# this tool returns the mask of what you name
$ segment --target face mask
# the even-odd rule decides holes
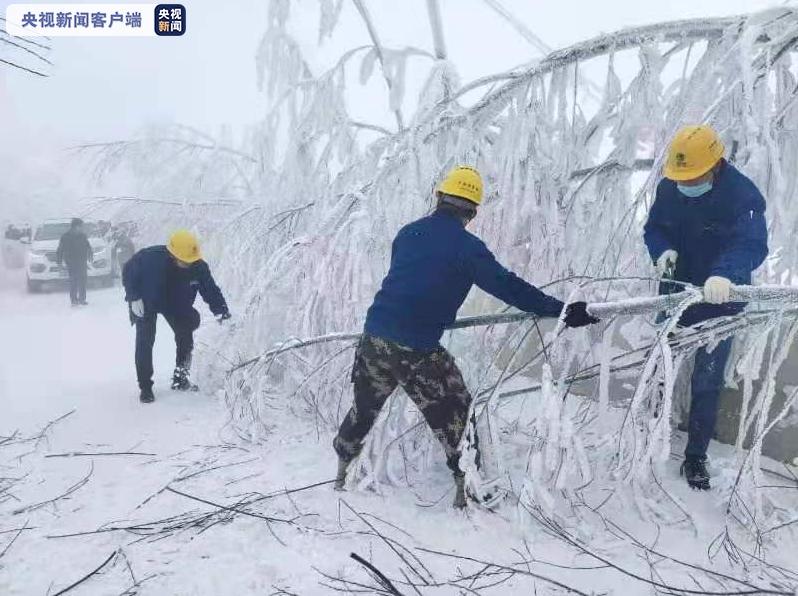
[[[695,198],[703,195],[707,193],[711,190],[713,186],[712,181],[708,181],[704,183],[697,185],[689,186],[677,184],[678,190],[684,195],[691,198]]]

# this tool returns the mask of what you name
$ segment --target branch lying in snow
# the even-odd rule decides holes
[[[522,561],[512,565],[492,562],[452,553],[421,547],[410,548],[399,541],[381,532],[360,513],[353,509],[345,500],[340,501],[361,521],[369,528],[369,532],[359,532],[378,538],[397,557],[405,567],[399,567],[405,580],[392,580],[385,574],[369,563],[359,558],[355,559],[367,568],[374,575],[380,586],[370,586],[348,579],[332,576],[316,569],[323,577],[337,585],[327,586],[336,590],[349,593],[353,586],[383,594],[398,594],[397,585],[405,585],[413,588],[418,595],[422,594],[421,589],[427,590],[431,588],[453,587],[471,594],[480,594],[480,590],[493,588],[515,577],[524,577],[549,584],[570,593],[582,596],[588,596],[587,593],[563,583],[531,571],[528,566],[535,561]],[[446,580],[436,579],[414,551],[444,557],[457,562],[457,574],[455,578]],[[479,570],[466,574],[462,568],[463,563],[479,565]],[[380,520],[384,523],[412,538],[410,534],[393,524]],[[427,573],[426,577],[420,573],[421,568]],[[411,579],[411,572],[416,579]]]
[[[165,519],[123,527],[119,526],[106,527],[95,530],[57,535],[47,535],[48,539],[70,538],[119,531],[124,531],[139,535],[147,536],[168,534],[173,532],[191,527],[202,527],[206,529],[221,510],[233,514],[247,514],[251,516],[251,512],[245,512],[242,508],[247,507],[277,497],[305,491],[322,486],[332,484],[335,480],[331,479],[304,486],[278,491],[264,495],[258,495],[252,498],[239,501],[234,507],[224,506],[189,495],[168,487],[161,488],[157,495],[167,490],[190,499],[214,506],[219,510],[198,516],[191,514],[184,514]],[[278,520],[273,520],[294,523],[294,520]]]
[[[754,586],[740,580],[733,580],[751,588],[744,590],[730,590],[726,589],[718,591],[696,590],[674,586],[658,581],[647,578],[620,566],[585,546],[578,538],[570,534],[558,523],[549,517],[539,508],[533,511],[524,506],[528,513],[553,535],[561,539],[584,554],[602,563],[628,577],[669,593],[688,594],[714,596],[739,596],[759,594],[764,594],[780,596],[794,596],[795,591],[778,590]],[[684,564],[695,570],[697,566]],[[672,561],[681,562],[671,558]]]
[[[375,577],[378,582],[386,589],[388,593],[398,596],[402,596],[401,592],[397,589],[389,579],[378,569],[373,565],[355,553],[350,553],[350,557],[370,571]]]
[[[43,457],[48,458],[55,458],[78,457],[112,456],[155,456],[158,454],[139,452],[70,452],[64,453],[48,454]]]
[[[434,577],[427,567],[414,555],[407,549],[401,545],[396,545],[396,541],[387,537],[376,529],[377,528],[343,499],[339,501],[368,527],[371,533],[382,541],[413,573],[423,584],[429,586],[434,581]],[[426,572],[426,577],[412,564],[408,561],[407,557],[400,552],[399,548],[406,551],[414,560],[417,565]]]
[[[212,506],[222,511],[253,517],[267,522],[267,527],[274,538],[285,547],[285,543],[276,535],[271,527],[271,522],[276,522],[290,524],[294,524],[296,518],[289,520],[267,516],[247,511],[238,507],[231,507],[215,503],[177,490],[167,486],[165,490],[170,492],[201,503]]]
[[[42,440],[46,438],[47,433],[58,423],[75,413],[76,409],[72,409],[72,410],[61,416],[47,423],[39,433],[39,434],[31,438],[36,440],[36,448]]]
[[[28,526],[28,521],[26,521],[24,525],[20,528],[16,530],[16,534],[14,536],[10,541],[3,549],[0,553],[0,558],[2,558],[16,541],[22,533],[23,531],[33,529]]]
[[[514,575],[521,575],[530,577],[556,586],[564,590],[568,593],[578,594],[581,596],[590,596],[589,594],[547,577],[527,570],[477,559],[470,557],[423,548],[417,546],[416,550],[436,555],[484,565],[486,569],[491,568],[508,572]]]
[[[17,429],[10,435],[0,438],[0,447],[10,444],[15,444],[16,440],[19,435],[19,430]]]
[[[100,572],[103,568],[116,558],[119,553],[118,549],[112,553],[108,557],[103,563],[94,570],[79,580],[67,587],[52,595],[54,596],[60,596],[70,591],[81,584]]]
[[[234,507],[230,507],[212,502],[174,489],[168,486],[166,490],[173,493],[198,502],[215,507],[222,510],[247,516],[258,518],[270,522],[289,523],[287,524],[293,523],[293,520],[289,520],[265,516],[247,511]]]
[[[65,492],[58,496],[48,500],[14,510],[13,513],[15,515],[36,510],[50,504],[53,504],[60,500],[67,498],[88,483],[93,473],[94,469],[93,462],[86,476],[66,490]]]

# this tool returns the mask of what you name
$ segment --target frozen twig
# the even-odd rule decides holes
[[[77,581],[65,588],[52,595],[54,596],[60,596],[72,590],[85,582],[97,574],[117,557],[120,551],[117,550],[110,554],[104,562],[102,563],[95,569]]]
[[[398,596],[402,596],[402,594],[384,574],[372,564],[367,561],[355,553],[351,553],[350,557],[363,566],[369,571],[388,593]]]
[[[116,456],[155,456],[158,454],[142,452],[67,452],[65,453],[46,454],[44,458],[57,458],[80,457]]]
[[[69,498],[73,494],[88,483],[94,471],[94,466],[92,462],[89,472],[80,480],[74,484],[63,493],[51,499],[16,509],[12,514],[17,515],[26,512],[31,512],[51,504],[55,504],[60,500]]]
[[[2,558],[16,541],[22,533],[24,531],[31,529],[28,525],[28,521],[27,520],[21,528],[17,529],[15,534],[12,539],[8,542],[0,553],[0,558]]]

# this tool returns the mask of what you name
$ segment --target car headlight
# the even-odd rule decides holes
[[[36,249],[30,250],[30,252],[32,256],[42,257],[46,255],[48,251],[46,250]]]

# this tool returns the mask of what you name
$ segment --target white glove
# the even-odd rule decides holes
[[[726,278],[718,276],[712,276],[706,280],[704,287],[704,298],[705,302],[713,304],[723,304],[729,301],[730,295],[730,290],[732,285],[730,280]]]
[[[658,276],[662,277],[666,272],[671,265],[671,267],[675,266],[678,256],[677,250],[668,249],[663,252],[656,261],[656,268]]]
[[[130,303],[131,311],[136,317],[140,318],[144,318],[144,304],[142,299],[138,299],[133,301]]]

